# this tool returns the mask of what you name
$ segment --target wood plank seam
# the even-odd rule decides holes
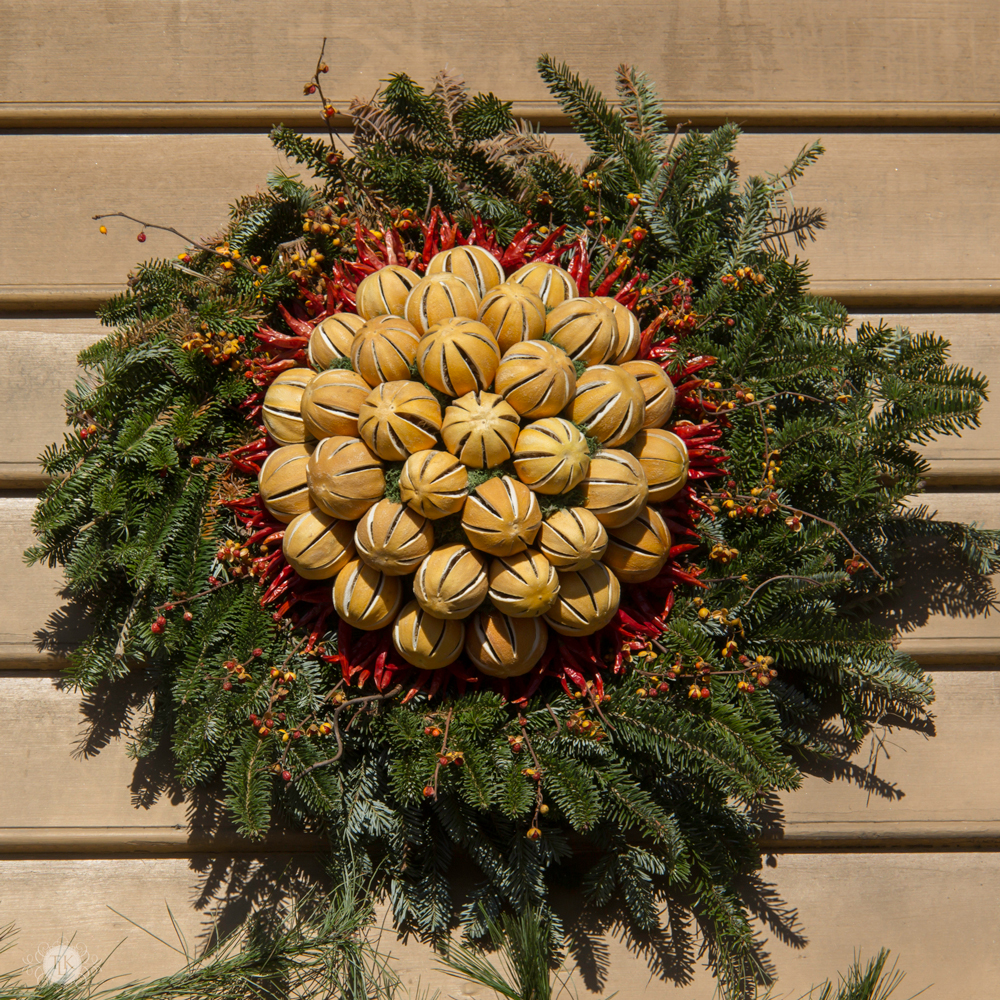
[[[306,833],[273,834],[261,841],[251,841],[234,834],[219,835],[212,832],[171,827],[153,828],[131,827],[120,830],[108,828],[45,828],[0,829],[0,859],[33,856],[95,858],[129,857],[139,855],[154,857],[189,857],[201,854],[255,856],[274,854],[323,854],[326,844],[321,836]],[[823,854],[831,852],[860,854],[965,851],[985,853],[1000,853],[1000,828],[964,831],[946,828],[934,834],[924,829],[907,834],[896,831],[885,833],[873,830],[848,833],[826,832],[820,834],[787,830],[781,837],[762,837],[757,841],[761,852],[767,854]]]
[[[1000,103],[989,101],[896,101],[716,101],[668,102],[664,104],[664,114],[670,121],[690,122],[693,127],[714,127],[732,120],[748,127],[829,127],[931,129],[942,128],[995,127],[1000,121]],[[280,122],[295,128],[315,128],[323,120],[315,102],[299,101],[254,102],[167,101],[157,102],[10,102],[0,103],[0,129],[83,129],[92,130],[151,127],[267,128]],[[572,127],[568,117],[554,100],[514,101],[512,114],[545,128]],[[342,108],[350,103],[352,94],[330,95],[331,104]],[[333,118],[334,128],[350,128],[348,116],[339,114]]]
[[[878,280],[865,283],[840,280],[814,280],[810,287],[814,294],[836,299],[849,309],[867,311],[956,309],[981,310],[1000,309],[1000,278],[956,281],[910,279]],[[8,313],[93,312],[113,296],[125,291],[124,284],[104,284],[79,286],[57,285],[0,285],[0,312]]]

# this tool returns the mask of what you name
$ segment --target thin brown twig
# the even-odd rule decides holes
[[[878,571],[867,557],[859,550],[845,533],[837,524],[811,512],[803,510],[788,504],[774,503],[774,511],[786,511],[796,516],[808,518],[824,525],[835,531],[849,547],[853,555],[863,563],[879,580],[884,581],[885,577]],[[728,499],[739,500],[749,504],[756,504],[761,502],[760,497],[738,495],[728,497]],[[715,499],[723,496],[722,492],[708,494]],[[776,449],[768,454],[776,454],[780,450]]]
[[[342,703],[333,712],[333,730],[338,746],[338,750],[335,756],[311,765],[295,776],[294,780],[299,780],[312,771],[319,768],[337,762],[344,753],[343,739],[339,727],[339,714],[348,707],[375,701],[384,701],[393,697],[403,689],[403,685],[399,684],[384,694],[365,696],[348,700]]]
[[[553,720],[556,728],[556,733],[561,732],[562,725],[559,719],[552,708],[551,705],[547,704],[546,708]]]
[[[860,559],[873,573],[879,580],[884,581],[885,577],[877,571],[870,561],[851,541],[839,526],[833,522],[812,513],[783,504],[781,509],[788,510],[798,516],[807,517],[831,528],[841,537],[851,550],[854,556]]]
[[[335,140],[331,118],[333,117],[326,114],[326,110],[328,103],[323,92],[321,83],[319,79],[327,42],[327,38],[325,35],[322,41],[321,51],[319,55],[313,77],[313,83],[316,88],[320,98],[323,110],[323,117],[328,129],[328,133],[333,147]]]
[[[614,732],[615,728],[608,720],[600,706],[600,695],[595,692],[597,691],[591,691],[591,704],[594,710],[596,711],[603,722],[607,730]]]
[[[234,260],[231,254],[219,250],[188,237],[175,228],[147,222],[122,212],[113,212],[94,215],[92,219],[96,221],[114,217],[121,217],[139,224],[145,229],[154,229],[171,233],[177,236],[187,244],[195,248],[219,257],[245,269],[256,276],[257,272],[248,262],[241,257]],[[203,274],[198,277],[205,277]]]
[[[246,579],[245,577],[239,578],[234,578],[218,584],[207,589],[186,597],[175,598],[153,608],[158,611],[165,610],[168,604],[175,606],[183,605],[214,593],[225,587]]]
[[[518,720],[522,730],[522,737],[528,748],[534,764],[536,772],[535,780],[536,784],[535,807],[535,812],[532,822],[532,826],[537,828],[543,799],[542,786],[541,782],[542,774],[542,769],[530,739],[527,732],[527,721],[523,716],[519,716]]]
[[[149,583],[148,581],[137,591],[122,627],[114,653],[114,659],[119,660],[123,659],[125,652],[125,644],[134,618],[138,610],[139,605],[149,588]]]
[[[763,588],[769,584],[778,580],[786,579],[804,581],[812,583],[816,587],[823,586],[823,584],[814,580],[810,577],[792,574],[781,574],[766,579],[753,590],[743,603],[746,604],[753,600],[754,596]]]
[[[432,786],[434,790],[434,798],[437,799],[438,783],[440,769],[442,765],[441,758],[446,752],[448,736],[453,712],[453,708],[449,708],[446,719],[441,748],[438,755],[438,760],[434,772],[432,782]]]

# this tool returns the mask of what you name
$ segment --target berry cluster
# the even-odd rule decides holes
[[[215,365],[229,364],[230,370],[238,371],[239,365],[235,358],[245,341],[245,336],[226,330],[211,330],[207,322],[203,321],[198,329],[190,332],[181,343],[182,349],[190,352],[199,351]]]
[[[738,291],[750,283],[754,285],[763,285],[767,279],[763,273],[755,272],[751,267],[740,267],[733,273],[728,273],[720,278],[721,283],[728,286],[733,290]]]

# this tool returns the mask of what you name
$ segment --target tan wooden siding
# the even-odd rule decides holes
[[[733,119],[748,127],[738,151],[742,175],[782,168],[804,143],[820,137],[829,151],[796,190],[796,203],[825,207],[830,226],[800,254],[810,259],[814,290],[842,299],[855,317],[935,330],[953,342],[953,360],[1000,379],[1000,263],[995,235],[1000,229],[1000,90],[1000,21],[986,0],[907,0],[733,4],[712,0],[632,0],[616,5],[528,0],[480,0],[468,12],[437,0],[385,0],[375,17],[361,0],[311,3],[278,20],[265,0],[244,0],[239,10],[187,0],[141,6],[124,0],[0,0],[0,168],[5,184],[0,224],[0,427],[0,697],[7,721],[0,748],[4,780],[0,826],[0,925],[14,919],[22,928],[17,957],[70,937],[99,959],[125,939],[106,967],[109,974],[148,975],[177,968],[179,955],[128,924],[115,910],[173,941],[167,903],[195,947],[222,899],[232,919],[263,882],[317,871],[310,838],[280,830],[256,847],[240,840],[204,797],[179,789],[158,760],[138,766],[124,754],[125,733],[87,730],[110,706],[56,686],[59,651],[38,652],[38,633],[63,605],[58,571],[21,563],[40,474],[36,455],[63,432],[62,395],[78,375],[75,353],[102,333],[87,312],[119,288],[137,259],[177,254],[183,243],[155,230],[140,247],[133,224],[114,219],[102,238],[91,215],[119,210],[202,238],[223,223],[229,201],[264,184],[269,169],[289,166],[266,139],[272,123],[319,128],[317,105],[300,91],[328,34],[329,96],[340,109],[400,69],[425,83],[446,62],[478,89],[491,89],[553,132],[558,148],[577,156],[583,148],[534,71],[535,57],[546,50],[608,92],[623,59],[650,73],[675,120],[707,125]],[[882,729],[848,761],[815,768],[798,792],[784,796],[762,843],[776,865],[760,873],[799,914],[805,947],[788,946],[774,929],[762,929],[780,976],[779,997],[794,997],[850,962],[855,951],[891,947],[907,973],[906,996],[934,983],[929,995],[942,1000],[993,1000],[1000,977],[996,896],[1000,883],[1000,785],[993,768],[1000,744],[1000,616],[971,616],[983,598],[960,590],[929,551],[914,554],[910,589],[884,612],[903,629],[902,647],[935,671],[938,695],[931,729]],[[925,446],[932,494],[922,498],[943,517],[1000,524],[1000,403],[989,403],[980,429]],[[663,994],[646,965],[601,927],[611,964],[610,979],[580,985],[629,998]],[[458,983],[442,978],[426,948],[393,944],[403,979],[461,996]],[[709,996],[712,984],[701,972],[677,997]],[[137,712],[142,689],[140,673],[128,687]]]
[[[6,178],[6,197],[19,207],[6,220],[0,247],[0,306],[10,309],[89,308],[122,287],[125,275],[137,259],[175,255],[185,245],[171,234],[151,230],[141,247],[134,241],[138,227],[123,220],[108,220],[109,235],[101,236],[92,215],[120,210],[143,220],[171,226],[197,240],[221,225],[228,205],[237,195],[261,187],[274,166],[295,171],[262,133],[154,133],[122,135],[65,133],[7,135],[0,147],[0,170]],[[827,152],[796,188],[796,205],[817,204],[828,212],[828,229],[801,253],[809,258],[816,292],[833,295],[853,307],[879,310],[1000,304],[1000,263],[993,234],[1000,228],[1000,192],[994,183],[994,165],[1000,158],[1000,133],[947,133],[840,132],[823,137]],[[813,131],[746,134],[737,148],[743,176],[781,170],[803,146],[821,135]],[[581,144],[559,137],[567,152],[580,154]]]
[[[0,88],[7,123],[14,127],[116,127],[163,121],[218,126],[271,123],[268,105],[301,125],[315,120],[315,107],[302,98],[301,87],[314,68],[321,37],[329,36],[329,95],[342,107],[355,94],[370,94],[390,72],[405,71],[424,82],[446,63],[462,71],[471,85],[552,114],[554,106],[534,69],[537,56],[547,51],[610,92],[616,65],[626,60],[647,71],[678,115],[716,121],[726,116],[776,122],[820,121],[825,126],[854,122],[959,124],[996,121],[1000,34],[992,5],[984,2],[897,0],[876,4],[855,0],[832,4],[762,0],[748,6],[698,0],[566,4],[533,0],[477,0],[474,13],[440,1],[386,0],[374,14],[363,0],[313,3],[278,23],[265,0],[242,3],[238,18],[228,8],[184,2],[147,6],[120,0],[7,0],[0,6],[7,39]]]
[[[845,969],[857,954],[870,958],[882,945],[891,949],[907,974],[901,995],[910,996],[930,986],[929,997],[993,1000],[1000,977],[1000,965],[995,946],[997,934],[996,894],[1000,879],[1000,853],[856,853],[781,853],[760,873],[763,885],[757,895],[776,918],[771,925],[759,920],[763,945],[779,975],[778,998],[797,998],[836,969]],[[70,939],[82,956],[111,957],[104,970],[107,975],[130,976],[167,973],[181,964],[171,913],[192,950],[203,944],[218,919],[227,928],[261,892],[265,881],[283,885],[316,871],[307,859],[276,856],[262,860],[196,855],[190,858],[0,858],[4,913],[18,913],[21,931],[17,953],[35,960],[36,952]],[[609,971],[603,976],[574,977],[580,995],[609,995],[617,990],[620,998],[699,1000],[712,995],[712,982],[695,961],[693,981],[675,989],[650,976],[646,963],[627,948],[600,914],[570,914]],[[492,994],[443,976],[429,949],[411,940],[404,945],[387,929],[377,943],[395,957],[395,968],[406,986],[440,988],[443,995],[473,1000],[492,1000]]]
[[[139,671],[128,685],[132,700],[105,692],[81,701],[77,693],[60,685],[55,673],[0,673],[0,697],[7,708],[9,738],[0,748],[6,805],[0,821],[0,855],[61,854],[115,855],[197,851],[258,853],[262,850],[319,850],[318,839],[285,832],[260,845],[240,839],[220,813],[205,807],[218,790],[188,791],[169,778],[169,755],[165,752],[138,766],[126,756],[127,728],[108,723],[118,709],[131,705],[130,725],[138,725],[145,688]],[[992,724],[1000,708],[1000,674],[989,669],[944,668],[935,672],[937,695],[931,725],[914,727],[892,724],[879,729],[849,761],[817,762],[800,790],[782,796],[780,814],[768,821],[762,844],[773,850],[844,847],[859,849],[926,846],[939,842],[955,845],[1000,847],[1000,773],[967,765],[969,755],[984,761],[1000,758],[1000,729]]]
[[[62,397],[84,373],[75,365],[78,352],[106,333],[95,318],[82,316],[58,318],[42,313],[17,316],[0,314],[0,417],[8,437],[0,457],[0,489],[37,488],[45,483],[36,459],[48,444],[61,440],[66,429]],[[1000,323],[993,313],[925,313],[857,313],[853,322],[900,324],[915,331],[930,330],[952,341],[951,361],[986,374],[993,384],[1000,384]],[[927,482],[936,487],[1000,484],[1000,401],[988,403],[983,412],[981,427],[965,431],[961,438],[943,438],[922,448],[932,466]]]

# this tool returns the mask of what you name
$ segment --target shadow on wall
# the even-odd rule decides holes
[[[264,845],[241,839],[227,814],[220,782],[193,789],[180,784],[168,744],[135,762],[131,787],[133,806],[141,811],[165,798],[175,805],[185,803],[191,868],[198,882],[194,907],[205,915],[202,948],[236,929],[254,911],[327,885],[321,837],[278,824]],[[578,889],[589,865],[586,846],[550,872],[553,904],[566,930],[568,955],[587,990],[598,992],[606,987],[612,947],[623,947],[645,960],[653,977],[680,985],[693,982],[706,942],[685,898],[664,894],[663,933],[638,936],[623,902],[595,908],[581,907]],[[935,614],[965,619],[990,613],[998,598],[991,583],[961,563],[936,539],[915,540],[897,562],[899,577],[906,583],[886,599],[875,620],[904,634],[921,627]],[[83,699],[81,709],[88,726],[75,751],[82,758],[95,757],[114,741],[134,738],[148,720],[156,692],[156,677],[147,670],[134,670],[118,681],[105,682]],[[839,727],[823,721],[818,729],[831,752],[799,762],[805,772],[832,781],[847,781],[868,796],[898,801],[906,791],[876,775],[878,739],[867,763],[855,759],[862,745]],[[793,948],[807,945],[796,915],[764,878],[747,876],[741,889],[745,904],[758,920],[758,957],[766,974],[772,969],[763,941],[767,933]],[[86,635],[86,617],[69,603],[51,616],[46,628],[35,635],[38,649],[63,653]],[[783,838],[785,816],[777,794],[758,802],[754,816],[765,842],[776,843]],[[872,719],[873,724],[889,729],[909,729],[934,737],[934,723],[929,715]],[[455,914],[471,896],[476,878],[471,864],[455,859]]]
[[[979,575],[961,561],[956,552],[941,538],[912,539],[895,563],[895,567],[903,583],[875,619],[878,623],[905,635],[927,624],[931,616],[936,615],[959,619],[988,616],[993,610],[998,610],[996,589],[989,577]]]

